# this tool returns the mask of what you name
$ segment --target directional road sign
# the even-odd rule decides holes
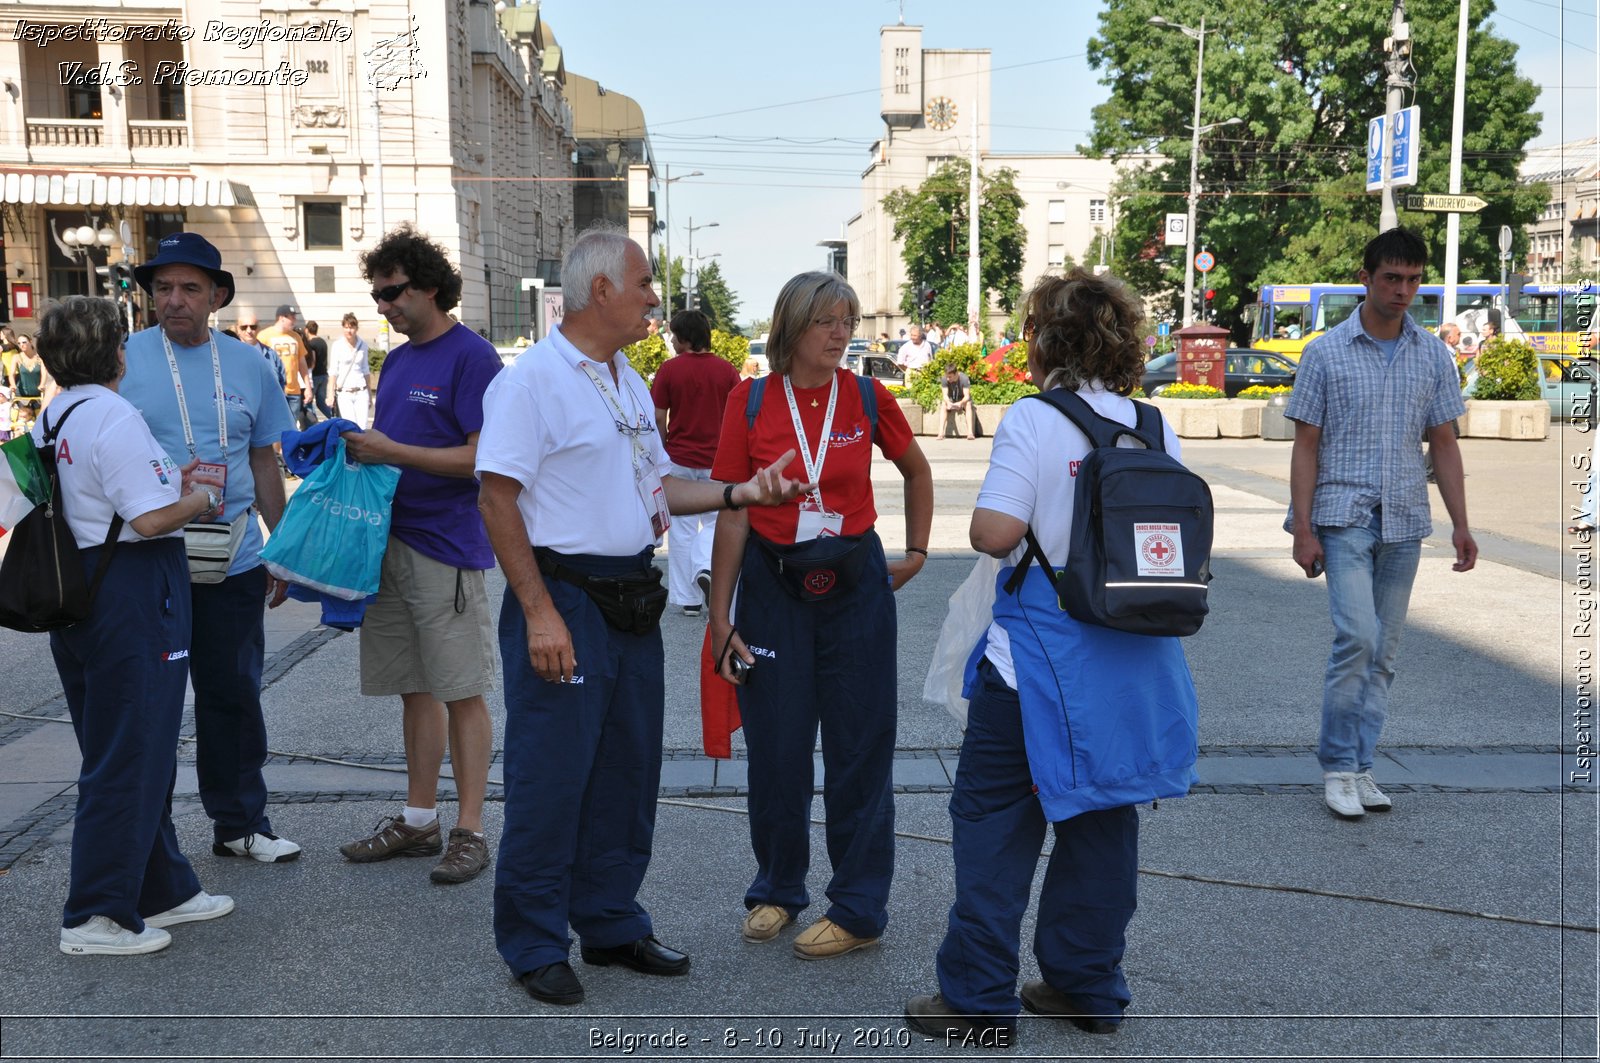
[[[1195,268],[1202,272],[1208,272],[1215,266],[1215,258],[1211,253],[1203,251],[1195,256],[1194,263]]]
[[[1476,213],[1485,208],[1489,203],[1474,195],[1406,195],[1405,206],[1407,210],[1431,212]]]
[[[1414,106],[1396,111],[1391,161],[1390,185],[1395,186],[1409,186],[1417,183],[1417,155],[1420,136],[1420,107]],[[1367,168],[1366,191],[1380,191],[1383,186],[1381,161],[1384,136],[1385,114],[1369,119],[1367,154]]]

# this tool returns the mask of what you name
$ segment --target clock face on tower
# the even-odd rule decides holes
[[[949,98],[940,96],[933,99],[927,104],[925,111],[925,118],[928,125],[935,130],[942,131],[948,130],[953,127],[957,119],[957,107]]]

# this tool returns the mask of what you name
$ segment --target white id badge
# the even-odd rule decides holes
[[[671,520],[662,480],[652,467],[638,466],[636,470],[636,485],[645,510],[649,514],[653,531],[656,538],[661,538],[670,526]]]
[[[197,465],[191,476],[191,481],[197,488],[202,490],[207,486],[215,488],[219,499],[225,498],[228,467],[225,463],[208,463],[202,462]],[[221,522],[224,518],[224,507],[220,505],[217,511],[210,517],[201,519],[197,517],[197,522]]]
[[[804,542],[821,538],[836,537],[842,534],[843,515],[826,510],[819,502],[808,499],[800,504],[796,536],[795,542]]]

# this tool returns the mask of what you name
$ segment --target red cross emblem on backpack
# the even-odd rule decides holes
[[[836,582],[836,575],[832,570],[821,569],[808,572],[804,579],[804,585],[809,592],[817,596],[824,596],[832,590]]]

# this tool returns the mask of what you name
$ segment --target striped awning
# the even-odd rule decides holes
[[[170,174],[0,170],[0,202],[17,204],[164,207],[230,207],[255,205],[249,187],[226,179]]]

